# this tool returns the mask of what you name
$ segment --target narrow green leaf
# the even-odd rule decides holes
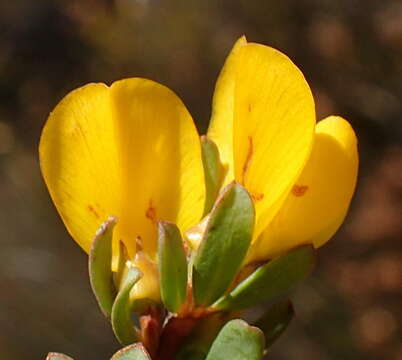
[[[148,353],[144,346],[140,343],[135,343],[124,348],[115,353],[112,357],[111,360],[151,360],[151,358]]]
[[[197,305],[207,306],[211,304],[225,292],[235,277],[246,254],[251,241],[254,223],[254,216],[255,212],[252,199],[246,190],[240,185],[236,183],[230,183],[223,191],[223,193],[216,203],[210,215],[204,236],[194,260],[192,279],[193,283],[194,298]]]
[[[258,328],[250,326],[244,321],[239,319],[235,319],[227,323],[220,332],[214,342],[207,356],[206,360],[259,360],[263,358],[264,344],[264,335]]]
[[[111,268],[112,250],[112,243],[113,229],[116,223],[116,218],[110,217],[100,228],[97,232],[90,251],[88,264],[90,281],[93,292],[102,311],[106,317],[110,318],[112,306],[116,295],[116,291],[113,281],[113,276]]]
[[[227,295],[217,301],[212,307],[220,310],[227,310],[242,309],[250,307],[262,302],[275,301],[287,294],[291,288],[303,280],[310,274],[314,267],[315,263],[315,251],[313,245],[305,245],[295,249],[288,253],[270,261],[256,270]]]
[[[212,140],[205,136],[201,136],[201,141],[202,157],[204,170],[206,189],[206,197],[205,204],[204,215],[208,214],[212,208],[218,195],[222,180],[223,176],[223,168],[220,159],[218,147],[216,145]]]
[[[61,353],[52,352],[47,354],[46,360],[74,360],[74,359],[66,355]]]
[[[132,311],[130,301],[130,291],[142,276],[142,274],[140,270],[132,266],[129,270],[122,286],[116,298],[112,308],[111,317],[112,328],[118,341],[123,345],[131,344],[138,341],[138,333],[132,322],[131,315]]]
[[[161,294],[162,300],[166,308],[172,312],[177,312],[185,301],[186,300],[187,282],[187,261],[183,242],[180,231],[176,225],[172,223],[159,221],[158,226],[158,264]]]
[[[266,342],[266,347],[269,348],[282,334],[286,329],[294,316],[294,310],[292,304],[290,300],[286,299],[275,304],[270,307],[263,315],[254,325],[262,330],[265,336]]]

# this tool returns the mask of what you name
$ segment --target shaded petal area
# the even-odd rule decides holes
[[[311,156],[302,173],[290,192],[279,212],[274,219],[255,244],[250,255],[253,260],[266,259],[288,250],[300,244],[313,244],[316,248],[321,246],[330,239],[341,225],[347,213],[351,199],[355,190],[358,170],[358,160],[357,141],[354,131],[347,121],[339,117],[332,116],[323,120],[317,124],[314,146]]]
[[[236,42],[227,58],[216,83],[213,97],[211,121],[208,130],[208,137],[213,140],[218,147],[221,161],[226,171],[225,178],[223,182],[223,187],[234,179],[233,146],[233,129],[234,107],[234,94],[236,75],[238,68],[237,64],[239,60],[239,52],[241,48],[247,44],[247,39],[243,36]]]

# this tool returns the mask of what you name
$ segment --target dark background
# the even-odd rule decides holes
[[[225,58],[234,41],[244,33],[249,40],[273,46],[288,54],[301,68],[313,89],[319,118],[335,113],[350,120],[357,132],[360,143],[361,165],[358,190],[346,223],[332,241],[320,250],[319,265],[312,277],[293,295],[297,316],[288,332],[273,347],[270,359],[282,360],[377,359],[402,359],[401,327],[402,309],[402,105],[402,2],[389,0],[329,0],[223,1],[99,0],[95,1],[9,0],[0,2],[0,359],[43,359],[48,351],[60,351],[82,360],[107,359],[118,347],[108,323],[102,316],[90,291],[87,275],[86,255],[69,237],[50,200],[39,172],[37,148],[40,131],[50,111],[67,92],[88,82],[98,81],[110,83],[117,79],[134,76],[147,77],[167,85],[184,100],[201,132],[205,132],[210,113],[210,106],[214,83]]]

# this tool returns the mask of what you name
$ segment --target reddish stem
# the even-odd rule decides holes
[[[141,338],[144,346],[148,351],[151,357],[154,358],[157,353],[157,351],[162,330],[162,315],[160,309],[152,307],[145,314],[140,317]]]
[[[160,340],[157,359],[160,360],[172,360],[174,357],[180,346],[188,335],[189,335],[197,323],[200,318],[188,317],[184,318],[172,317],[168,322],[163,329]]]

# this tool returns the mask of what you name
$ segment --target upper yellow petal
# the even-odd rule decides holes
[[[40,146],[41,168],[52,198],[67,228],[75,240],[87,251],[97,229],[108,216],[113,215],[119,218],[116,234],[126,245],[131,256],[136,250],[136,238],[150,255],[155,252],[156,246],[156,220],[161,219],[176,222],[183,231],[198,222],[203,212],[205,193],[199,137],[190,115],[178,97],[167,88],[149,80],[134,78],[116,82],[109,88],[102,84],[90,84],[72,92],[64,98],[51,114],[43,130]]]
[[[233,128],[234,106],[234,97],[235,81],[236,77],[238,56],[240,48],[248,44],[244,36],[237,40],[226,60],[216,83],[215,88],[212,105],[212,112],[211,119],[208,130],[208,137],[213,140],[219,149],[221,161],[226,171],[225,178],[223,181],[223,187],[234,179],[233,152]]]
[[[339,117],[332,116],[323,120],[317,124],[314,147],[310,158],[303,171],[279,212],[252,249],[250,256],[253,260],[266,259],[281,253],[301,244],[311,243],[317,248],[330,239],[341,225],[345,217],[353,194],[355,189],[358,169],[358,160],[357,141],[354,131],[347,121]]]
[[[235,180],[244,185],[255,199],[256,215],[255,237],[259,235],[271,221],[281,206],[292,186],[300,174],[310,154],[313,140],[315,121],[315,112],[314,101],[309,87],[301,71],[294,65],[290,59],[280,52],[272,48],[259,44],[250,43],[240,48],[238,55],[235,88],[233,135],[234,161],[234,170]]]

